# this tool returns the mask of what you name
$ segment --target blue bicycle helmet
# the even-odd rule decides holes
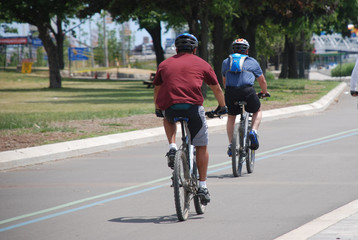
[[[185,33],[178,35],[176,39],[175,40],[175,47],[179,50],[193,50],[198,47],[198,42],[197,38],[193,35],[188,33]]]

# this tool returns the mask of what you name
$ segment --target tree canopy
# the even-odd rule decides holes
[[[212,63],[220,81],[221,78],[220,70],[222,61],[230,52],[231,41],[239,37],[246,38],[250,43],[250,55],[259,58],[263,68],[268,57],[278,56],[283,52],[281,77],[298,78],[297,72],[296,51],[302,52],[309,49],[309,36],[315,31],[341,32],[344,36],[349,35],[347,24],[358,24],[358,0],[289,0],[285,1],[279,0],[183,0],[179,1],[161,0],[154,1],[150,0],[65,0],[61,1],[49,0],[12,0],[0,2],[0,19],[8,21],[24,22],[37,26],[39,34],[47,53],[50,67],[50,87],[61,87],[61,78],[59,71],[63,66],[63,28],[68,18],[75,15],[81,18],[85,18],[103,10],[110,12],[113,18],[119,22],[134,20],[151,35],[156,53],[157,64],[164,60],[164,53],[161,43],[161,22],[166,22],[169,27],[180,26],[197,36],[199,40],[199,56]]]
[[[40,1],[36,0],[13,0],[9,1],[0,1],[0,19],[22,23],[28,23],[36,26],[39,32],[39,38],[41,39],[48,56],[48,59],[50,71],[50,88],[61,88],[62,81],[60,73],[60,69],[63,68],[63,43],[64,39],[63,28],[63,24],[67,19],[69,17],[74,15],[83,4],[81,1],[75,0],[65,0],[61,1],[53,0],[44,0]]]

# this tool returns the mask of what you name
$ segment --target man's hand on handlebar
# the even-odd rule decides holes
[[[220,115],[226,114],[228,111],[228,110],[227,106],[222,106],[224,107],[219,106],[214,110],[215,114]]]
[[[205,112],[205,115],[209,117],[209,118],[222,117],[222,115],[226,114],[228,111],[227,106],[222,106],[224,107],[218,106],[215,110],[207,112]]]
[[[258,92],[258,97],[261,99],[268,97],[270,97],[271,96],[269,92],[265,93],[261,92],[259,94]]]
[[[163,111],[159,109],[155,109],[155,113],[157,117],[165,118],[164,117],[164,116],[162,112]]]

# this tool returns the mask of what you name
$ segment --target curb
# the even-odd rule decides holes
[[[74,157],[120,148],[166,140],[165,132],[163,127],[148,129],[109,135],[85,139],[52,144],[9,151],[0,152],[0,170],[5,170],[40,163]],[[315,103],[297,106],[264,111],[262,122],[292,117],[302,115],[306,115],[325,110],[342,92],[346,88],[347,84],[343,82]],[[208,120],[209,132],[225,129],[227,116],[221,119],[214,119]]]

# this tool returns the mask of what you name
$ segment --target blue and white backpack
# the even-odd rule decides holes
[[[229,71],[237,73],[240,72],[242,72],[242,67],[245,60],[248,56],[249,55],[247,55],[236,53],[229,55],[230,59],[230,69]]]

